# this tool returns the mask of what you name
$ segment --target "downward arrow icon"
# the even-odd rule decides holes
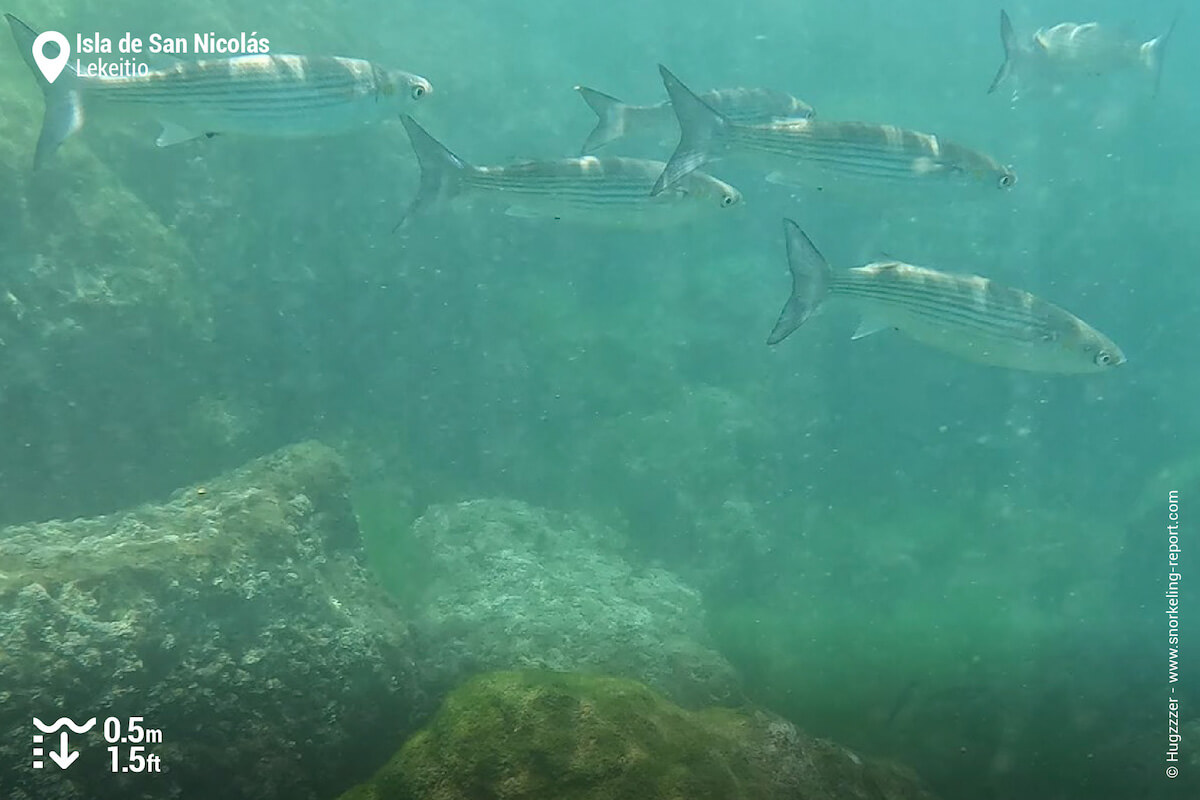
[[[64,770],[72,764],[80,755],[78,751],[71,752],[68,748],[68,735],[66,731],[60,732],[60,752],[50,751],[49,756],[60,768]]]

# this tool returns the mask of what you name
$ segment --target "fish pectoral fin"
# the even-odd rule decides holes
[[[162,123],[162,131],[156,141],[156,145],[160,147],[166,147],[206,136],[210,137],[215,134],[202,131],[194,131],[172,122],[163,122]]]
[[[863,317],[860,321],[858,326],[852,336],[851,340],[858,340],[892,327],[889,323],[872,317]]]

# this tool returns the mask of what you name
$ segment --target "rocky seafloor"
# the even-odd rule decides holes
[[[0,760],[9,767],[0,774],[0,795],[11,800],[208,797],[328,797],[348,777],[385,756],[401,735],[430,707],[416,669],[408,626],[360,565],[357,522],[348,498],[348,478],[334,452],[308,443],[284,450],[198,487],[182,490],[167,503],[98,518],[17,526],[0,530]],[[147,747],[163,761],[162,774],[112,774],[100,729],[75,737],[81,756],[68,770],[30,768],[31,718],[49,722],[64,715],[75,720],[142,717],[144,727],[162,730],[162,743]]]
[[[765,712],[713,710],[743,703],[734,670],[706,640],[699,594],[665,570],[637,568],[621,556],[618,535],[589,520],[508,501],[477,501],[428,509],[410,531],[428,561],[428,580],[415,610],[406,610],[378,586],[366,568],[346,470],[335,452],[319,443],[291,446],[205,483],[179,490],[168,502],[97,518],[0,528],[0,796],[14,800],[193,798],[324,800],[360,783],[359,792],[380,790],[367,779],[423,724],[436,736],[466,693],[509,686],[494,702],[523,708],[522,695],[550,693],[577,711],[616,696],[637,699],[638,717],[603,722],[624,748],[643,748],[645,725],[671,720],[700,749],[717,747],[730,764],[742,765],[766,728],[788,732],[790,759],[810,760],[808,783],[777,786],[769,797],[825,797],[812,787],[869,781],[865,759],[809,738]],[[162,731],[162,741],[145,746],[162,761],[161,774],[113,773],[102,724],[109,717]],[[32,769],[31,719],[100,720],[90,733],[70,735],[79,759],[67,769]],[[674,778],[661,784],[665,797],[705,760],[696,751],[671,747],[643,752],[642,760]],[[611,797],[630,777],[621,770],[594,773],[582,797]],[[546,781],[485,796],[521,798],[562,797],[561,787]],[[474,730],[479,760],[514,744],[495,729]],[[924,797],[914,777],[889,772],[893,793],[846,796]],[[776,766],[730,767],[733,778],[783,772]],[[549,689],[495,670],[534,669]],[[540,755],[522,750],[534,762],[515,768],[546,771]],[[568,742],[582,731],[569,726],[553,736]],[[129,762],[127,744],[117,746],[121,767]],[[717,718],[731,723],[717,732],[710,723]]]
[[[428,564],[430,582],[416,606],[415,628],[437,647],[436,661],[449,671],[452,686],[475,673],[515,668],[586,671],[637,679],[685,706],[696,708],[740,703],[743,695],[732,666],[712,646],[705,632],[701,595],[668,570],[634,568],[623,555],[623,538],[615,531],[583,515],[557,513],[509,500],[479,500],[429,508],[416,522],[411,533]]]
[[[467,800],[484,797],[500,800],[631,800],[670,800],[674,798],[701,800],[933,800],[911,772],[895,765],[872,761],[834,743],[805,735],[789,722],[764,712],[716,708],[687,712],[638,683],[620,679],[564,673],[488,673],[452,692],[431,724],[413,737],[371,780],[345,794],[341,800]]]

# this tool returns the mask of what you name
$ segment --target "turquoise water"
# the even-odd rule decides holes
[[[479,164],[575,155],[595,118],[571,88],[582,83],[638,104],[662,100],[659,62],[695,88],[750,86],[789,91],[814,105],[821,119],[867,120],[935,133],[989,154],[1019,174],[1015,189],[964,198],[829,197],[765,183],[761,169],[731,160],[705,168],[743,191],[745,208],[692,225],[650,232],[518,219],[483,210],[439,213],[392,233],[418,184],[417,162],[398,122],[328,139],[276,141],[222,137],[156,150],[154,125],[98,113],[45,172],[0,184],[0,235],[17,244],[0,255],[0,289],[15,298],[0,310],[0,524],[105,513],[151,499],[290,442],[318,437],[346,454],[369,512],[360,510],[375,568],[408,601],[404,527],[429,504],[492,496],[591,514],[629,532],[635,563],[666,567],[703,591],[711,636],[742,675],[749,697],[813,732],[913,766],[941,797],[1159,798],[1196,790],[1163,777],[1166,734],[1166,492],[1190,496],[1200,480],[1196,306],[1197,176],[1194,23],[1185,13],[1171,41],[1157,97],[1138,76],[1084,77],[1045,97],[984,93],[1002,57],[994,3],[748,1],[737,4],[387,3],[199,4],[182,12],[129,2],[103,8],[70,0],[51,9],[23,1],[7,9],[37,25],[65,30],[258,30],[280,52],[343,53],[423,74],[436,89],[412,114],[463,159]],[[938,269],[986,275],[1064,306],[1117,341],[1129,362],[1099,375],[1049,376],[973,365],[888,332],[853,342],[854,314],[831,307],[778,347],[763,344],[789,291],[780,219],[795,218],[837,269],[891,256]],[[41,107],[36,89],[6,36],[0,52],[4,174],[26,175]],[[1100,19],[1150,38],[1167,29],[1177,5],[1160,2],[1008,5],[1018,34],[1068,19]],[[621,152],[666,159],[674,143],[649,140]],[[118,268],[101,282],[89,266],[93,253]],[[1185,717],[1197,719],[1195,686],[1184,680]]]

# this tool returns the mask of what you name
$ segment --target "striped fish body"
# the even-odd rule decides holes
[[[1067,311],[1019,289],[1005,287],[978,276],[946,273],[898,262],[882,262],[835,273],[794,221],[785,220],[788,260],[793,280],[793,291],[767,342],[778,343],[803,324],[827,298],[838,298],[854,306],[863,316],[855,339],[890,327],[921,343],[981,364],[1037,372],[1068,374],[1099,372],[1125,362],[1125,355],[1110,339]]]
[[[757,88],[714,89],[700,95],[701,100],[732,122],[746,124],[757,124],[779,120],[810,119],[815,118],[815,111],[811,105],[787,93]],[[673,112],[670,121],[674,124]]]
[[[85,99],[96,99],[126,107],[135,106],[164,122],[169,122],[193,134],[222,133],[264,136],[309,136],[339,133],[395,117],[432,89],[424,78],[407,73],[385,70],[365,60],[347,58],[286,55],[250,55],[230,58],[180,62],[149,74],[124,77],[79,77],[74,80]]]
[[[653,105],[632,105],[587,87],[575,87],[598,117],[597,123],[582,147],[583,154],[591,153],[623,137],[652,137],[658,140],[666,140],[678,131],[676,117],[669,100]],[[707,91],[699,96],[702,100],[732,121],[743,123],[760,123],[783,119],[805,119],[814,116],[814,109],[805,102],[786,93],[763,89],[734,88]]]
[[[655,193],[666,189],[691,171],[712,160],[727,156],[751,157],[786,177],[781,182],[814,180],[821,184],[829,180],[896,182],[911,187],[935,185],[1008,188],[1015,184],[1016,174],[985,155],[938,137],[885,125],[805,119],[778,120],[757,124],[742,124],[729,119],[705,103],[661,64],[660,71],[680,127],[679,144],[653,189]]]
[[[501,166],[472,166],[448,150],[409,116],[402,116],[421,169],[420,187],[401,223],[435,207],[464,199],[497,206],[510,216],[562,220],[604,226],[665,227],[738,206],[742,195],[733,187],[707,174],[696,172],[669,192],[651,197],[650,189],[664,164],[641,159],[584,157],[530,162]]]
[[[762,90],[716,90],[700,95],[701,99],[732,121],[740,123],[753,124],[793,118],[805,119],[811,116],[811,108],[789,95],[778,97],[767,96],[779,94]],[[621,126],[623,136],[651,136],[658,139],[664,139],[678,132],[676,118],[669,100],[651,105],[622,105],[618,112],[623,115]]]
[[[876,263],[835,273],[829,289],[830,297],[850,301],[862,315],[864,333],[891,327],[919,342],[978,363],[1020,370],[1066,374],[1102,371],[1119,351],[1107,338],[1074,315],[1027,292],[1003,286],[980,276],[951,274],[898,262]]]
[[[1009,188],[1016,182],[1015,174],[988,156],[939,137],[892,126],[855,122],[839,122],[811,119],[782,121],[756,125],[726,124],[722,145],[726,153],[749,158],[784,178],[776,181],[827,185],[842,182],[895,182],[902,186],[943,185],[958,188]]]
[[[679,224],[741,203],[740,193],[731,186],[704,173],[694,173],[670,192],[651,197],[650,189],[665,165],[661,162],[641,159],[585,157],[529,162],[507,166],[476,166],[461,177],[464,188],[477,198],[499,205],[510,216],[566,220],[586,224],[655,228]]]
[[[45,80],[32,50],[38,33],[11,14],[5,15],[19,50],[43,92],[46,107],[34,160],[35,169],[45,163],[65,140],[83,126],[85,103],[95,100],[127,110],[138,109],[162,123],[163,131],[156,143],[166,146],[201,136],[227,133],[277,137],[324,135],[348,131],[398,114],[433,89],[423,77],[396,70],[387,70],[359,59],[286,55],[253,55],[179,62],[167,68],[130,76],[90,76],[77,74],[70,66],[53,84]]]

